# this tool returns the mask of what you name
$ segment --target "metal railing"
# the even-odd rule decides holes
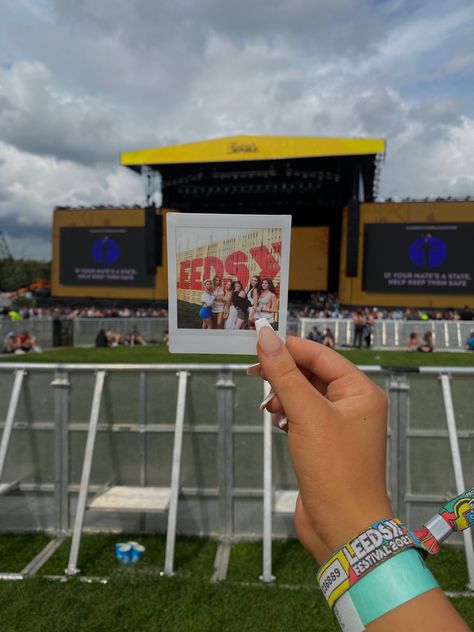
[[[0,366],[0,428],[0,473],[3,486],[1,531],[50,530],[59,534],[70,533],[78,508],[77,504],[96,375],[106,375],[97,422],[95,456],[87,491],[93,495],[108,485],[169,486],[178,391],[177,372],[189,372],[187,395],[184,407],[180,492],[176,524],[176,532],[208,535],[220,538],[218,577],[225,577],[231,544],[234,539],[262,536],[263,526],[275,537],[295,536],[292,518],[275,513],[267,491],[296,490],[297,485],[286,446],[286,434],[273,430],[258,409],[263,396],[262,382],[245,374],[246,365],[228,364],[145,365],[41,364],[14,363]],[[410,374],[372,366],[360,368],[385,390],[389,401],[388,484],[395,513],[411,527],[418,527],[449,497],[455,495],[460,483],[460,471],[467,487],[474,483],[472,388],[474,381],[474,368],[423,367]],[[87,514],[86,527],[94,530],[167,531],[167,521],[162,516],[96,512]],[[275,455],[271,468],[263,454],[269,450]]]
[[[86,346],[94,346],[96,337],[100,329],[106,330],[112,328],[120,334],[123,340],[135,327],[143,337],[147,343],[157,343],[161,342],[163,335],[168,329],[168,318],[133,318],[80,318],[73,320],[73,333],[74,345],[79,347]]]
[[[407,349],[409,336],[413,332],[417,333],[421,343],[424,333],[430,331],[432,334],[435,350],[451,350],[456,351],[464,349],[465,342],[474,328],[474,321],[439,321],[435,320],[423,321],[381,320],[375,322],[372,327],[371,346],[378,349],[390,348]],[[327,328],[331,329],[337,346],[354,346],[354,327],[351,319],[325,319],[299,318],[298,333],[301,337],[307,337],[315,325],[323,333]],[[362,341],[362,347],[366,342]]]
[[[168,318],[137,318],[78,318],[70,321],[64,318],[29,319],[21,321],[0,320],[0,343],[9,332],[19,333],[25,330],[36,336],[40,348],[50,348],[56,346],[73,345],[79,347],[94,346],[96,337],[100,330],[112,328],[118,332],[124,340],[127,335],[135,326],[148,343],[161,342],[163,335],[168,329]],[[378,349],[393,348],[406,349],[410,332],[416,332],[421,340],[427,331],[432,332],[435,350],[462,350],[467,339],[474,328],[474,321],[416,321],[382,320],[376,322],[372,329],[371,346]],[[354,338],[352,319],[329,319],[297,318],[293,317],[288,319],[288,333],[306,337],[314,325],[322,332],[328,327],[332,331],[337,346],[353,346]]]

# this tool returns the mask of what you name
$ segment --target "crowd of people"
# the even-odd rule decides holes
[[[168,310],[164,307],[149,306],[135,307],[122,306],[100,307],[91,305],[78,307],[69,306],[57,307],[24,307],[16,309],[4,307],[0,312],[0,320],[9,320],[13,321],[60,318],[71,320],[86,318],[168,318]],[[403,308],[380,308],[376,306],[359,308],[365,317],[377,320],[398,320],[411,321],[446,320],[450,321],[455,320],[469,321],[474,320],[474,311],[466,305],[463,309],[435,309],[429,310],[409,307]],[[349,306],[340,306],[336,293],[314,292],[305,304],[289,303],[288,310],[288,317],[293,318],[304,317],[309,318],[348,319],[352,318],[354,309]],[[229,299],[231,282],[227,282],[225,289],[219,276],[212,279],[208,279],[205,283],[219,282],[220,297],[216,305],[224,305],[224,294]],[[271,280],[253,276],[252,280],[259,279],[261,283],[268,281],[272,285]],[[222,328],[222,318],[220,324],[213,327]],[[269,287],[270,291],[275,295],[274,288]],[[245,291],[248,296],[250,290],[250,286]],[[214,286],[210,294],[216,290]],[[249,302],[254,299],[250,295]]]
[[[276,330],[278,317],[278,298],[272,279],[252,276],[247,288],[239,280],[225,281],[217,275],[204,281],[199,310],[200,326],[204,329],[219,329],[228,330],[255,329],[255,320],[265,317]],[[324,319],[352,319],[353,334],[351,344],[357,348],[370,348],[373,343],[374,327],[377,321],[389,320],[410,321],[469,321],[474,320],[474,312],[467,305],[463,309],[435,310],[419,310],[411,307],[390,309],[374,307],[351,308],[340,306],[337,295],[323,292],[314,292],[305,306],[289,306],[288,311],[289,320],[301,317]],[[168,309],[156,306],[142,307],[114,306],[104,307],[91,305],[86,307],[75,307],[71,306],[55,307],[3,308],[0,312],[0,321],[64,320],[87,319],[168,318]],[[143,345],[147,342],[135,326],[126,335],[118,332],[114,327],[100,329],[96,339],[96,346]],[[2,353],[23,353],[40,350],[36,339],[26,329],[22,333],[8,332],[2,342]],[[434,348],[433,332],[428,329],[423,335],[412,330],[405,345],[408,351],[432,352]],[[335,335],[329,326],[321,330],[315,325],[306,337],[331,348],[335,347]],[[465,350],[474,351],[474,327],[464,344]]]
[[[368,306],[359,308],[366,318],[370,316],[375,320],[425,321],[436,320],[456,320],[469,321],[474,320],[474,312],[468,305],[461,309],[423,309],[410,307],[402,308],[380,308],[376,306]],[[311,294],[309,302],[303,305],[290,304],[289,315],[296,318],[300,317],[324,319],[351,319],[355,310],[349,306],[340,305],[336,294],[317,292]]]
[[[161,307],[109,307],[105,308],[93,306],[83,307],[76,307],[66,306],[64,307],[40,307],[20,308],[16,309],[10,308],[3,308],[0,313],[0,320],[9,320],[13,321],[30,320],[45,320],[57,318],[69,320],[73,320],[81,318],[168,318],[168,309]]]
[[[228,330],[255,329],[255,320],[265,318],[271,325],[276,326],[278,311],[278,301],[275,288],[271,279],[252,276],[248,287],[246,290],[240,281],[228,281],[224,284],[221,278],[217,275],[210,279],[206,279],[203,283],[203,289],[199,314],[202,329],[223,329]]]

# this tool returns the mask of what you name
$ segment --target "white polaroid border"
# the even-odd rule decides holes
[[[256,353],[256,330],[210,330],[177,328],[177,280],[176,276],[177,262],[177,229],[181,227],[186,228],[237,228],[243,230],[280,228],[282,240],[280,262],[280,291],[277,335],[284,341],[286,337],[287,319],[288,284],[291,232],[291,215],[253,215],[178,213],[169,212],[167,216],[168,294],[169,334],[169,348],[172,353],[251,354]]]

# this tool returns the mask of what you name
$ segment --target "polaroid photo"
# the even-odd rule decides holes
[[[255,320],[266,317],[283,341],[286,336],[289,262],[290,256],[291,215],[252,215],[167,213],[167,224],[169,325],[169,348],[172,353],[254,354],[256,347]]]

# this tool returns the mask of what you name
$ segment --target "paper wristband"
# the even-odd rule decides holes
[[[323,594],[330,607],[347,591],[369,573],[394,556],[408,549],[421,546],[419,542],[412,532],[396,518],[390,518],[376,522],[343,545],[321,566],[317,574],[317,578]]]
[[[406,602],[430,590],[438,587],[437,583],[417,550],[412,548],[392,557],[374,569],[359,582],[344,593],[334,606],[334,612],[343,632],[362,632],[366,625]]]

